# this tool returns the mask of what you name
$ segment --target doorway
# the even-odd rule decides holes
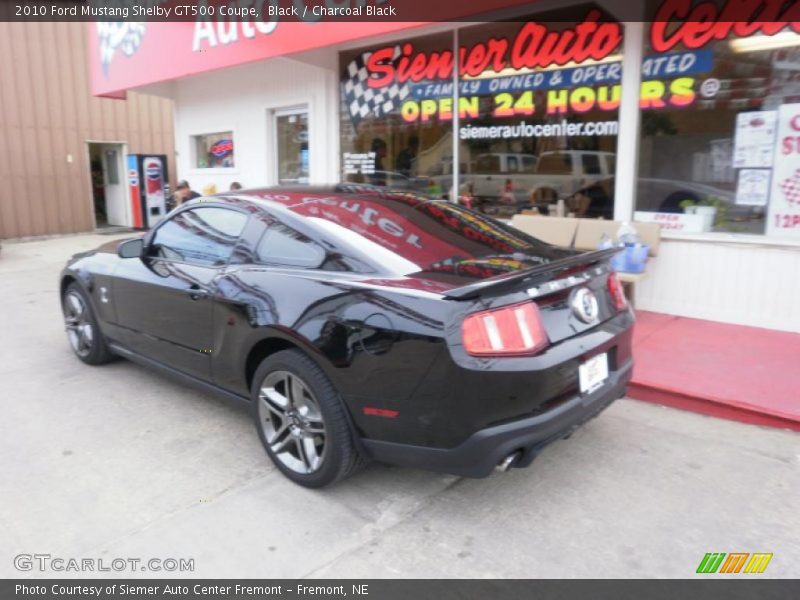
[[[130,226],[128,215],[127,188],[124,165],[124,143],[110,143],[88,142],[91,181],[93,204],[97,228],[116,226]]]
[[[309,180],[310,165],[309,146],[309,116],[307,106],[303,106],[274,111],[275,150],[278,185],[293,184],[307,184]]]

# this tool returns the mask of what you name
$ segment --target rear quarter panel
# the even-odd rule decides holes
[[[443,343],[445,308],[441,299],[391,291],[372,286],[359,286],[344,278],[337,281],[335,274],[325,281],[297,271],[250,266],[231,266],[217,280],[219,295],[214,314],[216,337],[214,380],[219,385],[243,395],[249,395],[245,374],[246,357],[257,343],[268,338],[277,338],[289,341],[307,352],[326,372],[342,395],[360,432],[370,437],[377,434],[373,429],[376,419],[363,419],[363,407],[369,405],[385,408],[398,408],[410,397],[440,353],[446,351]]]

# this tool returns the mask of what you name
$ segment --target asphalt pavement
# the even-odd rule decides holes
[[[0,577],[160,576],[291,578],[456,577],[568,578],[573,577],[692,577],[706,552],[766,552],[774,555],[762,577],[796,577],[800,572],[800,434],[727,421],[623,399],[568,439],[549,446],[529,468],[478,480],[377,465],[331,489],[313,492],[290,483],[272,466],[261,447],[247,409],[207,396],[124,360],[100,367],[84,366],[71,354],[61,322],[57,275],[69,255],[109,240],[108,236],[86,235],[4,245],[0,257],[0,407]],[[194,559],[194,571],[167,573],[133,570],[93,573],[16,570],[14,556],[47,553],[53,558],[91,558],[108,566],[114,558]]]

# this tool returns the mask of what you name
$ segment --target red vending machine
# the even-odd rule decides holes
[[[167,201],[169,193],[167,163],[167,155],[147,154],[129,154],[127,158],[128,162],[128,178],[130,189],[130,197],[133,219],[133,226],[138,229],[150,229],[167,214]]]

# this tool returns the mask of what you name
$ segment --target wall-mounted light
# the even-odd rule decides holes
[[[729,43],[731,50],[736,53],[741,53],[770,50],[795,46],[800,46],[800,33],[788,32],[781,32],[771,36],[760,35],[744,38],[733,39]]]

